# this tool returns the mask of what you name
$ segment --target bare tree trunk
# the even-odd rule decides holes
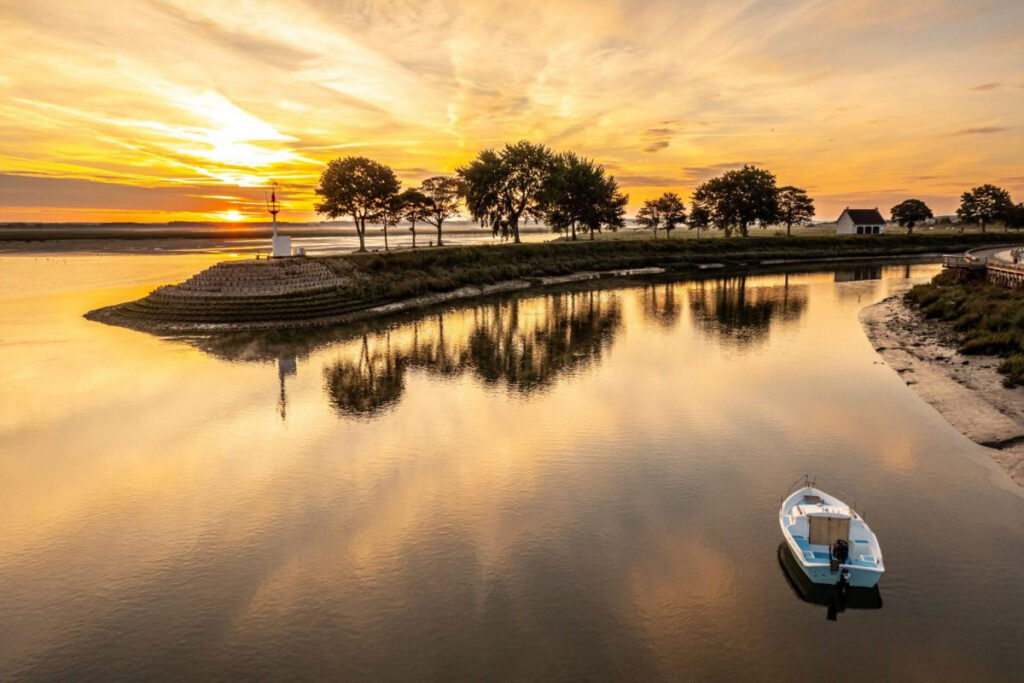
[[[353,216],[356,229],[359,240],[359,252],[365,252],[364,234],[365,232],[365,218]]]
[[[386,219],[383,228],[384,232],[385,252],[389,251],[388,234],[388,224]]]
[[[412,243],[412,248],[416,249],[416,238],[415,221],[411,221]]]
[[[791,236],[791,228],[792,224],[791,222],[787,222],[787,236]]]
[[[570,222],[571,234],[571,238],[572,242],[577,240],[576,231],[576,226],[575,221]]]

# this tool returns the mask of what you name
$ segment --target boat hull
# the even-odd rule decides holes
[[[866,523],[850,506],[818,489],[807,486],[789,495],[782,504],[779,515],[779,524],[785,541],[797,566],[812,584],[834,586],[840,582],[845,572],[847,587],[875,588],[885,571],[877,539]],[[835,538],[847,541],[849,549],[845,562],[833,570],[831,565],[832,543]]]
[[[876,586],[882,576],[880,572],[849,565],[840,565],[838,571],[832,572],[829,564],[819,565],[821,564],[811,565],[800,562],[792,546],[790,550],[794,552],[794,557],[797,565],[812,583],[826,585],[834,585],[838,583],[843,570],[848,570],[848,586],[855,587],[871,588]]]

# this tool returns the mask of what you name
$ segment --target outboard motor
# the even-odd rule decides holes
[[[849,556],[849,549],[848,542],[843,539],[838,539],[832,547],[830,566],[831,571],[836,572],[840,565],[846,563]]]

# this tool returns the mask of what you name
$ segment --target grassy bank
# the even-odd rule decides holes
[[[180,286],[164,286],[142,299],[88,313],[89,318],[151,331],[233,329],[317,325],[362,318],[383,307],[405,307],[443,300],[454,292],[470,286],[495,291],[529,287],[533,279],[599,271],[616,271],[655,267],[680,275],[697,274],[702,266],[717,264],[727,268],[774,267],[793,262],[812,263],[838,258],[872,258],[956,252],[999,241],[997,235],[918,236],[896,235],[801,238],[758,237],[693,241],[664,240],[572,242],[454,247],[264,261],[250,261],[218,264]],[[456,296],[473,296],[464,290]]]
[[[918,306],[925,316],[947,322],[957,335],[962,354],[996,355],[1004,359],[998,369],[1005,377],[1004,382],[1006,386],[1024,385],[1024,289],[1014,289],[987,283],[983,273],[962,273],[958,271],[946,271],[936,276],[931,283],[915,286],[907,295],[907,300]]]
[[[464,247],[326,257],[322,260],[338,274],[349,279],[347,295],[362,300],[390,299],[451,290],[466,285],[490,284],[498,281],[532,277],[566,275],[574,272],[659,266],[674,272],[686,272],[705,264],[748,265],[774,260],[873,257],[961,251],[974,247],[1005,241],[1005,237],[993,234],[967,234],[963,235],[914,235],[795,237],[758,237],[705,240],[655,240],[589,241]]]

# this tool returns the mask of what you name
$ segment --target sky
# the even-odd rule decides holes
[[[687,197],[700,182],[748,162],[772,170],[780,183],[805,187],[816,201],[819,220],[834,220],[844,207],[887,209],[907,197],[923,198],[938,215],[955,211],[960,193],[976,184],[996,183],[1024,202],[1024,4],[1018,0],[762,0],[546,0],[340,0],[0,0],[0,221],[264,220],[263,189],[272,178],[282,185],[283,221],[316,220],[313,190],[327,160],[352,154],[389,164],[407,187],[431,175],[452,173],[481,150],[524,139],[583,154],[602,164],[629,194],[631,215],[644,200],[671,190]]]

